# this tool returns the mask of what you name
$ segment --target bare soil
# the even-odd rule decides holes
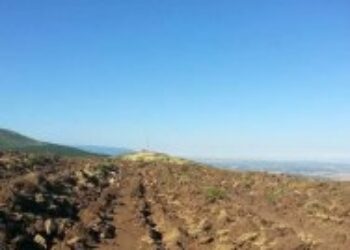
[[[127,250],[146,249],[187,249],[191,250],[270,249],[350,249],[350,183],[325,181],[282,175],[221,170],[186,161],[151,160],[151,161],[106,158],[76,159],[37,156],[19,153],[0,153],[0,249],[80,249],[123,249]]]

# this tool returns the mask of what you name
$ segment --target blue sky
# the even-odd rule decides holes
[[[90,144],[139,148],[149,147],[155,150],[190,156],[237,158],[319,159],[350,159],[350,1],[259,0],[225,1],[190,0],[108,1],[65,0],[55,1],[23,1],[9,0],[0,2],[0,127],[10,128],[41,139],[68,144]]]

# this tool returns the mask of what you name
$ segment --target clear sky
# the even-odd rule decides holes
[[[191,156],[237,158],[277,158],[350,159],[350,1],[324,0],[218,0],[135,0],[116,1],[84,0],[34,1],[0,0],[0,127],[9,128],[45,140],[68,144],[87,144],[144,148]]]

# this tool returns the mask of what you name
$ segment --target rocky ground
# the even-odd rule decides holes
[[[350,249],[350,182],[329,182],[282,175],[273,175],[265,173],[249,173],[221,170],[162,155],[143,155],[113,159],[106,158],[72,159],[13,153],[0,153],[0,249],[123,249],[127,250],[146,249],[214,249],[218,250],[239,249]]]

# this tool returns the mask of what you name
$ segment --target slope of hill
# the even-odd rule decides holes
[[[68,156],[92,156],[97,154],[91,153],[72,147],[50,143],[42,142],[23,135],[16,132],[5,129],[0,129],[0,150],[5,151],[12,150],[31,153],[52,154],[56,154]]]
[[[20,148],[30,146],[38,146],[42,145],[42,143],[38,141],[20,134],[13,131],[8,130],[0,128],[0,149],[16,148]]]
[[[117,147],[96,146],[94,146],[96,145],[77,145],[79,146],[75,146],[75,147],[88,152],[93,153],[104,155],[113,156],[118,156],[133,153],[134,151],[130,149]]]
[[[210,167],[158,153],[143,152],[120,158],[76,158],[72,159],[44,158],[34,161],[30,161],[27,154],[13,153],[0,153],[0,245],[6,249],[117,249],[172,250],[189,249],[193,250],[268,249],[333,249],[348,250],[350,243],[350,182],[323,181],[290,176],[262,173],[231,171]]]

